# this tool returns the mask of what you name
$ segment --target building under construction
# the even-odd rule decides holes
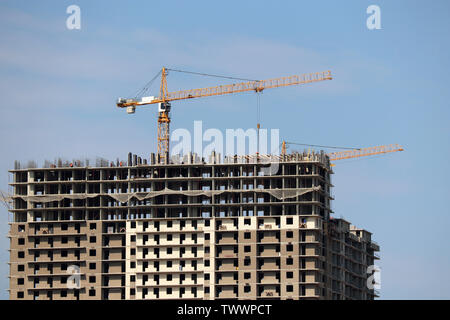
[[[332,218],[332,192],[330,157],[324,153],[305,152],[274,156],[238,156],[221,158],[214,153],[206,159],[199,159],[194,153],[176,161],[153,154],[147,160],[130,154],[127,161],[101,162],[93,166],[80,161],[47,163],[41,168],[17,164],[12,173],[12,203],[10,225],[10,299],[17,299],[253,299],[374,299],[378,293],[367,287],[367,269],[378,257],[379,246],[373,241],[371,233],[353,226],[345,220]],[[277,170],[271,174],[263,174],[269,163],[276,164]]]

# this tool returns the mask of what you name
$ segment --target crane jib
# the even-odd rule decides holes
[[[122,99],[117,103],[118,107],[125,107],[138,105],[153,104],[161,102],[196,98],[228,94],[251,91],[260,92],[266,89],[287,86],[304,84],[328,80],[332,80],[331,74],[330,70],[322,72],[299,75],[256,81],[251,81],[225,85],[221,85],[212,87],[166,92],[164,99],[161,96],[151,101],[140,102],[134,99]]]

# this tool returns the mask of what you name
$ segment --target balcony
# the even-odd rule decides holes
[[[279,225],[277,225],[272,223],[269,223],[265,224],[260,224],[258,227],[258,229],[263,230],[268,230],[279,229]]]
[[[278,298],[280,297],[279,288],[276,287],[278,286],[262,286],[259,291],[259,297],[262,298],[270,298],[268,299]]]
[[[278,243],[280,241],[279,236],[274,235],[272,236],[265,235],[265,236],[259,238],[258,241],[260,243]]]
[[[218,271],[234,271],[238,270],[238,268],[237,264],[234,263],[237,262],[233,259],[234,260],[224,261],[223,260],[222,264],[217,266],[216,269]]]
[[[234,280],[231,276],[231,279],[230,277],[227,277],[223,278],[219,280],[218,280],[217,284],[220,285],[238,285],[238,280]]]
[[[369,247],[375,251],[379,251],[380,249],[379,245],[374,241],[371,241],[370,245],[369,243]]]
[[[280,255],[280,251],[279,245],[258,245],[258,256],[263,257],[279,257]]]
[[[259,273],[259,279],[258,283],[263,284],[279,284],[280,282],[279,276],[279,272],[265,272],[263,273]]]
[[[280,267],[279,263],[277,260],[273,259],[267,259],[263,261],[262,261],[257,265],[259,266],[258,269],[261,270],[278,270]]]
[[[237,226],[234,226],[236,225],[229,223],[225,223],[227,224],[222,224],[218,226],[217,225],[217,230],[220,231],[235,231],[237,230]]]
[[[227,244],[236,244],[238,243],[237,238],[237,234],[236,236],[232,234],[222,234],[222,237],[220,238],[216,238],[216,244],[222,245]]]
[[[219,299],[233,299],[237,298],[237,293],[233,287],[225,287],[221,290],[219,289],[216,295]]]

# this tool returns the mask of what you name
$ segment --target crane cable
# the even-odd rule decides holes
[[[135,95],[134,96],[136,100],[139,97],[141,97],[149,90],[153,83],[159,76],[162,72],[162,70],[161,70],[148,82],[147,82],[143,88],[137,91]]]
[[[190,71],[181,70],[177,69],[166,68],[166,70],[183,73],[193,74],[197,75],[213,77],[229,79],[235,80],[250,81],[251,81],[257,82],[261,80],[258,80],[242,78],[227,76],[218,75],[203,73],[196,72]]]
[[[261,119],[261,103],[260,99],[261,95],[260,97],[261,92],[256,92],[257,96],[257,108],[256,112],[257,122],[258,127],[259,127]]]

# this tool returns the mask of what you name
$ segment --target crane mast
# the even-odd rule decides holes
[[[161,77],[160,96],[162,101],[159,103],[158,110],[157,138],[157,152],[160,157],[160,162],[166,163],[166,156],[169,152],[170,132],[170,116],[169,116],[171,105],[166,99],[167,95],[167,74],[166,67],[162,69]]]

